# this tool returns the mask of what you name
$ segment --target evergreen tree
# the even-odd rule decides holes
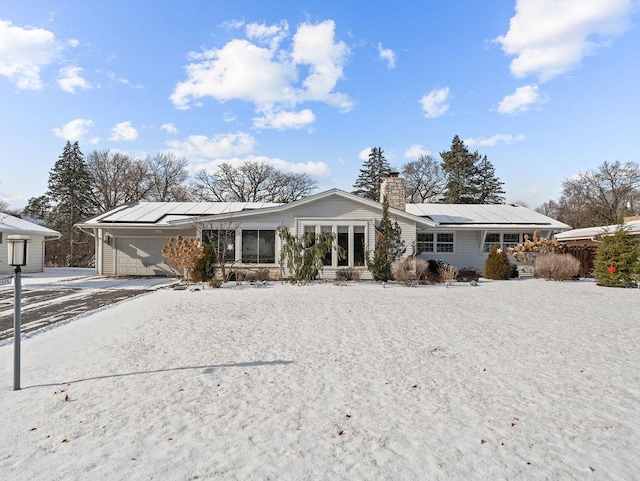
[[[290,275],[288,279],[291,282],[308,282],[317,278],[324,268],[324,260],[326,255],[332,252],[335,242],[335,237],[334,233],[306,234],[298,237],[291,234],[287,227],[279,227],[277,231],[282,241],[282,245],[280,257],[280,262],[285,262]],[[344,250],[337,245],[338,253],[339,258],[344,258]]]
[[[598,246],[593,275],[599,285],[610,287],[632,287],[637,286],[640,281],[640,245],[637,240],[633,236],[629,235],[626,229],[620,228],[612,235],[603,236]]]
[[[488,279],[497,280],[506,280],[512,277],[513,271],[515,266],[509,262],[506,252],[501,248],[499,244],[494,244],[492,247],[487,259],[485,263],[483,276]]]
[[[495,169],[485,156],[481,157],[477,151],[470,153],[463,141],[457,135],[453,138],[451,150],[439,153],[443,160],[442,168],[446,176],[446,184],[443,199],[444,203],[478,204],[485,203],[504,203],[503,196],[504,192],[502,188],[503,183],[495,176]]]
[[[478,199],[480,204],[500,204],[504,203],[505,199],[502,194],[506,194],[502,187],[505,184],[497,178],[495,174],[495,169],[492,163],[488,160],[486,155],[480,159],[478,165],[479,197]]]
[[[353,186],[356,189],[351,193],[378,202],[380,199],[380,189],[382,182],[390,175],[391,168],[383,154],[384,151],[379,147],[372,148],[368,158],[364,163],[359,175]]]
[[[81,233],[72,226],[95,213],[91,185],[91,178],[81,152],[77,141],[71,144],[68,140],[63,151],[49,174],[47,197],[55,204],[50,213],[48,225],[62,233],[62,237],[59,242],[69,244],[63,259],[57,259],[58,263],[64,263],[68,265],[80,265],[83,259],[91,255],[93,250],[93,244],[86,234]],[[84,246],[79,249],[75,249],[78,246]]]
[[[394,261],[403,254],[406,250],[405,244],[401,237],[401,229],[397,222],[392,222],[388,215],[389,204],[386,196],[383,200],[383,211],[380,225],[376,227],[376,242],[372,258],[367,257],[367,267],[371,272],[374,280],[385,282],[393,278],[392,270]]]

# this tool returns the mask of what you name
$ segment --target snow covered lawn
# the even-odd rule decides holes
[[[640,478],[640,290],[603,288],[588,280],[561,283],[530,280],[413,288],[366,283],[344,286],[329,283],[299,287],[274,283],[260,287],[228,285],[218,290],[190,291],[159,290],[26,338],[22,343],[22,391],[12,391],[13,349],[11,343],[0,344],[0,472],[6,480],[192,480],[196,479],[281,480],[631,480]]]

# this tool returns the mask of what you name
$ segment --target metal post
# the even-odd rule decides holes
[[[20,359],[21,355],[20,351],[21,329],[21,267],[16,265],[15,270],[14,301],[14,375],[13,390],[20,390]]]

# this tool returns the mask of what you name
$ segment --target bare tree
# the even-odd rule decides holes
[[[621,223],[626,215],[637,214],[640,210],[640,165],[635,162],[622,163],[618,161],[611,163],[605,161],[597,170],[581,172],[563,182],[562,196],[556,201],[552,199],[536,210],[568,224],[575,228],[615,224]]]
[[[440,163],[430,155],[420,155],[417,160],[412,161],[404,165],[402,173],[405,180],[406,196],[407,201],[413,203],[422,203],[439,202],[442,196],[446,183],[446,179]]]
[[[210,174],[203,170],[199,171],[195,176],[195,181],[192,187],[195,195],[201,200],[214,201],[259,202],[289,202],[299,199],[308,195],[318,187],[316,181],[306,174],[285,173],[268,164],[261,162],[248,162],[236,168],[224,162],[215,173]]]
[[[152,157],[147,157],[145,164],[151,176],[151,187],[146,196],[147,200],[160,202],[177,201],[186,201],[190,200],[189,190],[186,184],[189,175],[187,169],[188,161],[182,158],[178,158],[172,153],[159,153]]]
[[[152,179],[149,168],[141,161],[124,154],[107,150],[94,151],[88,156],[87,165],[92,181],[92,189],[100,211],[106,212],[126,203],[134,202],[144,199],[149,193],[152,186]]]

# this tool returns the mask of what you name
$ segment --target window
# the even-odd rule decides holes
[[[500,233],[487,233],[485,238],[484,247],[484,252],[489,252],[494,244],[501,244],[501,238]]]
[[[323,265],[326,266],[331,266],[332,264],[332,251],[330,251],[325,254],[325,256],[323,260]],[[324,225],[319,227],[322,234],[331,233],[332,233],[332,226],[328,225]]]
[[[515,233],[511,232],[507,233],[490,232],[486,234],[483,248],[484,252],[489,252],[491,248],[494,244],[498,244],[505,249],[510,247],[514,247],[519,244],[524,243],[525,239],[525,235],[528,235],[530,240],[534,239],[532,233]]]
[[[514,247],[521,242],[519,233],[504,233],[503,236],[503,248]]]
[[[366,260],[366,227],[363,222],[359,225],[352,223],[347,223],[347,225],[340,225],[328,223],[319,223],[315,225],[302,224],[302,230],[305,235],[313,235],[316,239],[321,234],[333,234],[333,248],[324,256],[323,263],[324,267],[361,267],[365,266]],[[340,251],[344,257],[339,259],[338,254]]]
[[[364,226],[354,226],[354,266],[365,266],[365,230]]]
[[[437,233],[436,244],[436,252],[441,253],[454,253],[454,233]]]
[[[337,245],[343,249],[344,258],[338,258],[338,266],[349,266],[349,226],[338,226],[337,241]]]
[[[448,233],[418,232],[416,240],[416,255],[425,252],[454,253],[454,233]]]
[[[435,234],[431,233],[417,232],[416,249],[416,254],[420,254],[422,252],[434,252],[434,235]]]
[[[242,230],[242,262],[246,263],[275,264],[275,230]]]
[[[212,245],[218,252],[217,257],[218,259],[223,258],[225,262],[231,262],[235,261],[235,230],[202,230],[202,242],[206,245]]]

